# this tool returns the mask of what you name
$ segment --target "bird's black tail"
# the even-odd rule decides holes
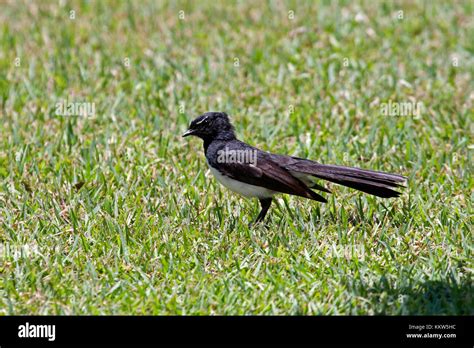
[[[401,193],[392,189],[399,187],[403,187],[402,183],[406,181],[405,177],[401,175],[341,166],[331,165],[326,165],[308,160],[302,160],[291,164],[287,169],[299,173],[313,176],[325,180],[349,187],[373,195],[386,198],[393,197],[398,197]]]

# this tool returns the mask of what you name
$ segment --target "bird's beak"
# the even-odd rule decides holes
[[[182,137],[186,137],[192,135],[194,132],[194,130],[190,129],[188,129],[182,136]]]

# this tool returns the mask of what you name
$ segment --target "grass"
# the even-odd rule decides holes
[[[3,3],[0,19],[0,314],[389,314],[474,314],[473,285],[473,107],[474,27],[472,2],[412,1],[227,2],[77,1],[31,1]],[[240,198],[219,185],[207,170],[200,140],[180,138],[192,118],[210,109],[229,112],[240,139],[268,151],[306,157],[322,162],[400,173],[410,178],[400,199],[384,200],[332,185],[327,205],[282,195],[270,211],[269,227],[247,228],[260,209],[256,201]],[[63,100],[94,103],[94,117],[67,117],[55,114],[57,103]],[[381,114],[381,105],[389,103],[423,102],[421,115],[391,116]]]

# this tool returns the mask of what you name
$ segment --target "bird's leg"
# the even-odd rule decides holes
[[[254,223],[255,224],[261,222],[265,217],[270,207],[272,202],[272,198],[263,198],[259,200],[262,208],[259,214]]]

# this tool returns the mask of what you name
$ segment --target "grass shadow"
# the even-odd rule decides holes
[[[402,315],[473,315],[474,311],[473,284],[471,280],[467,279],[457,282],[450,279],[446,280],[430,280],[413,284],[413,286],[405,286],[393,287],[384,276],[380,280],[368,288],[360,283],[351,289],[357,294],[355,295],[368,299],[373,305],[374,314],[379,315],[393,314]],[[354,309],[357,312],[367,312],[362,303],[358,303]]]

